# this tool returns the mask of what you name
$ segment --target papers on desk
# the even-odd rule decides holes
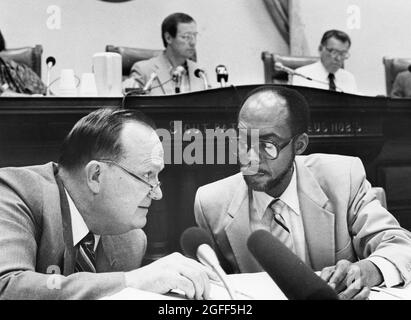
[[[282,292],[265,271],[259,273],[252,273],[228,275],[228,283],[233,289],[237,300],[286,300],[285,296]],[[185,299],[184,293],[175,289],[171,294],[163,295],[132,288],[126,288],[121,291],[113,295],[102,298],[102,300],[178,300]],[[229,300],[230,298],[222,283],[211,282],[210,300]]]

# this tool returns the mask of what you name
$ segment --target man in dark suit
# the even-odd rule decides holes
[[[95,299],[116,293],[127,286],[163,294],[172,289],[180,289],[190,298],[207,298],[209,293],[208,271],[200,264],[177,253],[172,254],[143,267],[140,263],[146,247],[146,237],[141,228],[146,224],[146,217],[151,201],[162,198],[158,174],[164,167],[162,146],[151,122],[141,114],[125,110],[100,109],[79,120],[64,141],[59,162],[36,166],[0,169],[0,299]]]

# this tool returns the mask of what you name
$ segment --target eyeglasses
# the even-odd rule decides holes
[[[262,150],[264,151],[263,155],[268,159],[273,160],[277,159],[282,149],[283,149],[291,143],[297,135],[295,135],[281,145],[273,141],[264,139],[258,140],[259,151]],[[246,139],[237,138],[239,153],[242,154],[248,153],[251,148],[254,148],[254,146],[251,142],[251,137],[247,135],[247,141],[243,141]]]
[[[330,55],[334,58],[338,57],[338,56],[342,58],[343,59],[348,59],[350,57],[350,53],[346,51],[340,51],[336,49],[325,48]]]
[[[190,33],[189,32],[182,34],[178,35],[181,39],[187,42],[191,41],[196,40],[199,34],[197,33],[199,32]]]
[[[96,161],[98,161],[106,163],[111,164],[121,169],[128,174],[137,180],[144,183],[145,184],[150,187],[150,189],[149,194],[151,198],[156,198],[156,194],[154,193],[161,187],[161,183],[159,180],[156,184],[152,184],[147,181],[142,177],[134,173],[129,169],[122,165],[112,160],[102,159],[100,159]]]

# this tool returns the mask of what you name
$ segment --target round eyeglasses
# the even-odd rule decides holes
[[[158,198],[159,197],[155,194],[161,186],[161,182],[159,181],[155,184],[151,184],[150,182],[146,181],[146,179],[134,173],[129,169],[115,161],[111,160],[104,159],[100,159],[96,161],[98,161],[106,163],[111,164],[121,169],[129,175],[135,179],[145,184],[150,187],[149,194],[150,197],[154,199]]]
[[[258,139],[258,152],[268,159],[273,160],[277,159],[282,149],[283,149],[291,143],[297,135],[295,135],[285,142],[280,145],[274,141],[269,140],[265,139]],[[252,147],[255,151],[256,144],[251,143],[251,138],[247,135],[247,139],[241,138],[237,138],[238,147],[238,151],[240,155],[247,154]],[[263,150],[263,153],[260,151]]]
[[[333,58],[340,57],[345,60],[346,58],[347,60],[350,56],[350,53],[347,51],[342,51],[335,49],[325,48],[327,51]]]

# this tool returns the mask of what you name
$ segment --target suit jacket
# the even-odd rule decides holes
[[[394,81],[390,96],[394,98],[404,98],[411,97],[411,72],[407,70],[398,74]]]
[[[403,229],[389,212],[382,207],[365,176],[365,171],[360,159],[352,157],[320,154],[314,154],[306,156],[296,156],[295,160],[297,180],[297,190],[305,234],[308,253],[313,270],[320,270],[325,267],[333,265],[341,259],[355,261],[372,255],[384,257],[393,263],[398,269],[406,283],[411,280],[411,233]],[[247,249],[247,240],[250,234],[248,187],[240,173],[199,188],[195,200],[195,217],[198,224],[212,235],[220,257],[226,269],[233,272],[260,272],[262,268]]]
[[[158,56],[152,58],[148,60],[139,61],[132,66],[131,73],[134,73],[134,77],[142,88],[144,87],[153,72],[157,74],[159,82],[154,81],[150,93],[152,95],[175,94],[175,82],[171,80],[172,76],[172,68],[167,58],[164,53],[163,53]],[[202,79],[195,76],[194,71],[199,68],[198,64],[193,61],[188,59],[187,61],[189,82],[191,91],[199,91],[204,90],[204,84]],[[162,90],[159,83],[160,82],[165,92],[165,94]]]
[[[0,170],[0,299],[95,299],[118,292],[125,287],[124,271],[128,271],[139,267],[146,248],[146,236],[142,230],[133,230],[125,234],[116,236],[102,236],[96,250],[96,268],[98,273],[91,273],[85,272],[73,273],[76,251],[73,247],[70,215],[64,208],[64,199],[59,196],[65,192],[56,182],[55,166],[52,162],[44,165],[18,168],[5,168]],[[61,273],[63,276],[51,277],[50,273]]]

